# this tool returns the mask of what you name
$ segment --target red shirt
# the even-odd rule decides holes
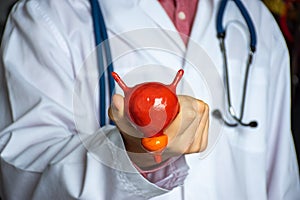
[[[165,10],[168,15],[174,24],[181,36],[185,44],[187,45],[188,39],[190,35],[192,28],[193,23],[197,9],[198,0],[158,0],[161,5]]]

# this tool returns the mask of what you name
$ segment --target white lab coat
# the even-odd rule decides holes
[[[248,0],[244,2],[254,22],[258,37],[257,50],[249,78],[244,121],[257,120],[259,124],[258,128],[234,128],[222,127],[210,146],[207,155],[195,154],[184,156],[190,169],[183,185],[169,191],[151,183],[140,175],[124,153],[115,149],[123,149],[123,143],[115,126],[107,126],[100,130],[94,122],[86,122],[87,132],[78,137],[73,95],[77,77],[84,62],[94,49],[94,39],[89,1],[55,0],[32,0],[19,2],[14,8],[8,20],[1,50],[3,69],[1,66],[1,99],[0,144],[1,160],[0,195],[5,199],[156,199],[218,200],[223,199],[237,200],[246,199],[254,200],[273,199],[295,200],[300,198],[299,174],[290,127],[290,118],[289,61],[287,49],[280,31],[271,15],[260,1]],[[186,70],[185,76],[193,89],[195,97],[203,99],[214,109],[213,101],[209,93],[218,88],[205,87],[204,83],[194,81],[193,70],[187,66],[183,59],[187,52],[197,58],[192,44],[186,48],[178,35],[171,35],[161,29],[176,31],[172,23],[157,1],[141,0],[102,0],[101,4],[110,38],[116,36],[118,42],[126,48],[136,48],[135,38],[117,36],[130,31],[156,28],[158,35],[149,35],[157,40],[159,44],[171,49],[179,55],[175,59],[167,53],[158,53],[154,50],[137,51],[116,61],[115,69],[121,76],[141,65],[156,64],[171,67],[175,70],[184,66]],[[243,19],[234,4],[230,3],[226,10],[225,21],[231,23],[226,39],[229,54],[231,91],[234,104],[238,111],[241,98],[242,79],[245,67],[248,37]],[[222,74],[222,59],[215,31],[215,20],[219,0],[200,0],[191,36],[192,40],[202,48],[216,68],[219,74]],[[120,47],[112,47],[114,54]],[[203,86],[204,92],[197,88]],[[103,134],[90,134],[94,132]],[[93,149],[99,147],[100,151]]]

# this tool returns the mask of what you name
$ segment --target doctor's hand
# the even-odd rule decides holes
[[[164,160],[174,156],[179,156],[183,154],[197,153],[205,150],[208,140],[209,114],[209,109],[207,104],[202,101],[189,96],[185,96],[179,95],[178,98],[180,106],[180,110],[173,122],[163,131],[168,137],[168,144],[162,155]],[[115,123],[122,135],[127,152],[132,161],[140,167],[148,167],[155,164],[152,155],[143,148],[141,144],[141,139],[144,135],[134,128],[125,115],[124,108],[124,99],[121,95],[115,94],[112,99],[112,104],[109,110],[110,119],[115,122]]]
[[[197,153],[205,150],[207,146],[208,140],[209,116],[209,108],[207,104],[202,101],[189,96],[185,96],[179,95],[178,98],[180,106],[180,110],[178,114],[171,124],[164,130],[164,134],[168,135],[168,147],[165,153],[168,153],[176,155],[195,153]]]

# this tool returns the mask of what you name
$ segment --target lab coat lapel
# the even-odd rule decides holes
[[[169,30],[168,31],[164,31],[178,46],[181,50],[185,51],[186,47],[183,41],[180,36],[177,32],[177,30],[173,23],[167,14],[161,6],[158,1],[148,0],[140,0],[139,5],[143,11],[148,16],[160,27],[165,30]],[[171,35],[170,32],[172,32],[177,33]]]
[[[210,32],[209,25],[215,24],[210,21],[216,19],[212,16],[214,16],[214,7],[216,3],[215,1],[209,0],[199,0],[197,11],[193,24],[193,27],[191,33],[190,38],[196,42],[201,44],[201,46],[203,42],[205,42],[204,38],[205,32],[206,34],[209,30]]]
[[[216,53],[216,47],[219,48],[219,44],[216,35],[216,31],[215,27],[216,23],[216,12],[218,5],[218,0],[199,0],[197,11],[194,21],[192,30],[187,48],[186,55],[187,60],[191,57],[197,56],[197,53],[194,51],[199,47],[195,47],[195,45],[200,46],[207,54],[212,59],[216,66],[222,66],[220,62],[222,57],[219,51]]]

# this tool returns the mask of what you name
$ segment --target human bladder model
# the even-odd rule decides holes
[[[172,83],[168,85],[158,82],[149,82],[138,84],[132,87],[127,86],[117,73],[112,72],[112,76],[124,92],[124,107],[125,113],[130,122],[140,131],[142,132],[144,137],[141,140],[142,146],[148,151],[153,153],[155,161],[158,163],[162,162],[161,154],[168,144],[168,137],[162,132],[175,118],[179,111],[179,104],[176,92],[176,88],[183,75],[184,72],[181,68],[177,73]]]

